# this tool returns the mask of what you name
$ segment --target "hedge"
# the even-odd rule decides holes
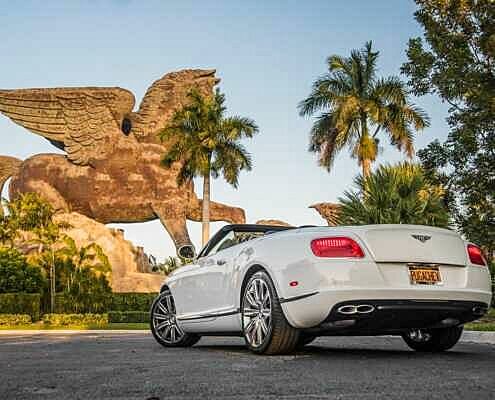
[[[0,326],[14,326],[27,325],[31,324],[32,320],[30,315],[24,314],[0,314]]]
[[[113,293],[111,299],[110,307],[109,310],[114,311],[140,311],[147,312],[150,310],[152,302],[153,302],[157,295],[157,293]]]
[[[45,314],[43,317],[43,324],[56,327],[71,326],[105,326],[108,322],[108,314]]]
[[[0,295],[0,314],[28,314],[31,318],[33,322],[40,320],[40,302],[41,304],[40,294],[22,293],[5,293]]]
[[[109,311],[108,314],[108,322],[113,323],[149,323],[150,319],[149,312],[139,311],[129,311],[125,312],[117,311]]]

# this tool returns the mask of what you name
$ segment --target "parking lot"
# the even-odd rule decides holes
[[[421,354],[410,351],[398,338],[320,338],[304,350],[289,356],[255,356],[244,348],[242,339],[230,338],[204,338],[191,349],[165,349],[156,344],[150,335],[143,333],[109,333],[67,333],[31,334],[19,336],[0,335],[0,399],[185,399],[189,398],[252,399],[262,398],[277,399],[315,399],[324,398],[347,399],[455,399],[459,398],[492,399],[495,392],[495,346],[487,344],[460,343],[451,351],[441,354]]]

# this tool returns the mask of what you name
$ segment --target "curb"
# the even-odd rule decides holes
[[[495,332],[481,331],[464,331],[461,337],[460,342],[482,343],[489,344],[495,344]]]

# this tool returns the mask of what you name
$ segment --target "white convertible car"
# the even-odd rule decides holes
[[[444,351],[455,345],[460,337],[464,323],[475,320],[487,312],[491,299],[490,273],[482,253],[476,245],[466,242],[454,231],[432,227],[408,225],[379,225],[343,227],[309,227],[291,228],[257,225],[229,225],[222,228],[206,245],[192,264],[179,268],[167,278],[151,309],[151,330],[157,341],[165,347],[192,346],[204,335],[243,336],[249,349],[256,353],[273,354],[287,353],[314,340],[317,336],[340,335],[400,335],[411,348],[420,351]]]

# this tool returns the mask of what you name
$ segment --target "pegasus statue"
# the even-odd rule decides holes
[[[57,212],[77,212],[102,223],[133,223],[159,219],[172,238],[180,256],[191,257],[194,251],[186,226],[186,220],[200,221],[202,204],[195,194],[192,180],[181,186],[177,185],[177,175],[181,166],[180,161],[167,170],[159,162],[171,143],[162,143],[157,135],[167,124],[176,110],[182,107],[187,99],[187,93],[194,87],[206,96],[211,95],[214,87],[219,81],[215,76],[215,70],[183,70],[166,74],[148,89],[137,111],[134,111],[135,97],[130,91],[116,87],[94,87],[0,90],[0,112],[28,130],[45,138],[66,154],[39,154],[22,161],[12,157],[0,156],[0,194],[6,181],[10,178],[9,193],[11,200],[26,192],[37,193],[52,205]],[[212,202],[210,208],[211,220],[242,224],[246,219],[242,209]]]

